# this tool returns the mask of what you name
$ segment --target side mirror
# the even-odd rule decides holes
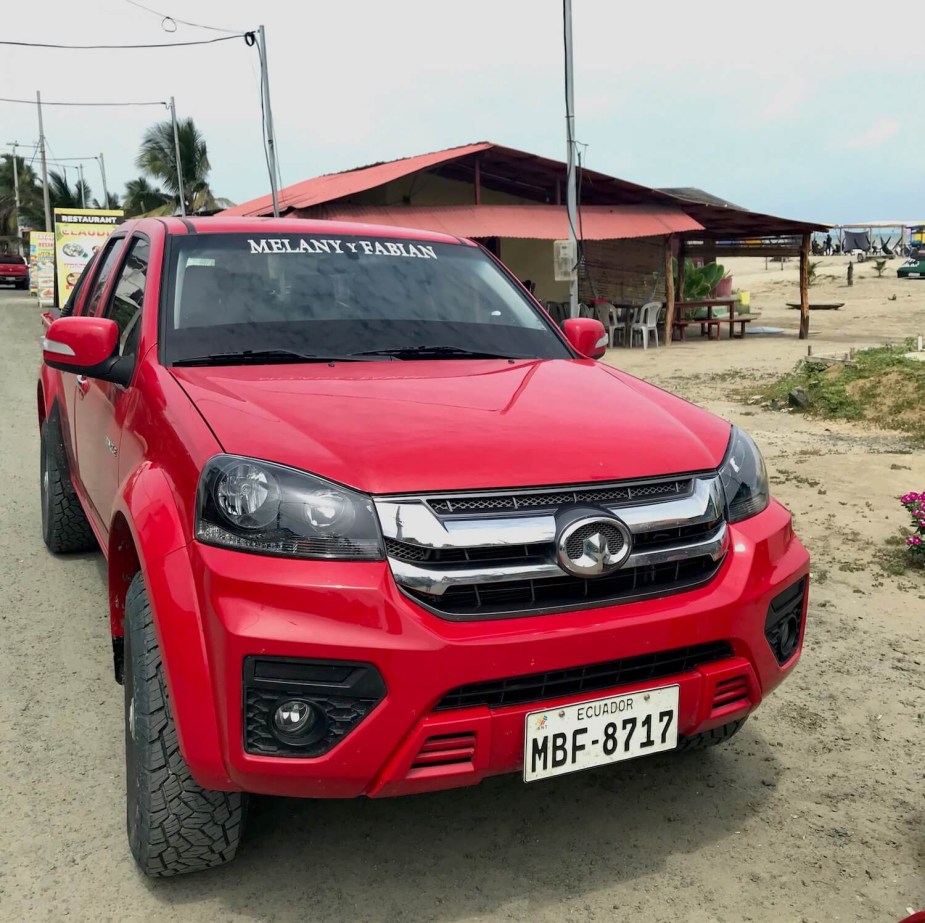
[[[55,369],[126,385],[130,376],[130,371],[117,353],[119,333],[117,325],[113,320],[93,317],[64,317],[53,320],[47,328],[42,339],[43,359],[46,365]]]
[[[566,337],[575,350],[581,354],[593,359],[599,359],[605,354],[609,341],[608,335],[603,325],[599,320],[591,318],[571,318],[564,321],[564,330]]]

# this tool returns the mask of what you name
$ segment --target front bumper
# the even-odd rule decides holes
[[[808,574],[809,556],[792,531],[790,514],[774,501],[764,513],[730,527],[731,548],[715,580],[693,591],[612,607],[483,622],[448,622],[418,607],[397,589],[386,562],[362,563],[308,562],[245,554],[192,543],[188,549],[196,590],[205,656],[209,665],[226,787],[267,794],[308,797],[387,796],[474,784],[489,775],[517,771],[522,767],[525,714],[540,708],[595,698],[607,692],[586,693],[505,707],[434,708],[451,689],[469,684],[627,658],[716,641],[728,641],[733,655],[676,676],[618,687],[623,691],[675,683],[680,687],[679,733],[688,736],[746,716],[785,677],[799,659],[806,606],[796,653],[780,666],[764,634],[770,600]],[[252,655],[361,662],[374,665],[388,688],[385,698],[342,740],[326,753],[310,759],[256,755],[244,751],[242,666]],[[179,723],[181,745],[195,777],[207,787],[217,787],[214,773],[199,772],[195,747],[185,745],[196,731]]]

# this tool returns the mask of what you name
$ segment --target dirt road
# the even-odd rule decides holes
[[[801,666],[728,747],[705,753],[655,758],[526,787],[516,778],[495,778],[477,789],[383,802],[307,803],[255,798],[246,843],[232,867],[169,882],[146,882],[133,868],[124,835],[121,689],[112,681],[102,557],[52,558],[40,539],[35,384],[39,329],[37,311],[30,296],[4,292],[0,294],[0,814],[0,922],[17,921],[298,921],[308,923],[342,921],[534,921],[540,923],[576,921],[897,921],[911,907],[925,907],[925,583],[886,577],[869,564],[870,548],[902,523],[893,497],[902,490],[925,487],[925,461],[892,438],[717,402],[716,391],[694,381],[692,396],[750,427],[766,451],[781,499],[793,507],[816,570],[806,651]]]

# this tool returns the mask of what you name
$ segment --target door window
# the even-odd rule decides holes
[[[124,238],[110,239],[101,261],[100,268],[93,282],[93,286],[81,313],[86,316],[95,316],[101,303],[107,283],[119,256]]]
[[[117,276],[109,304],[105,316],[116,322],[119,330],[119,355],[136,355],[140,331],[140,321],[150,254],[150,245],[146,238],[136,237],[130,242],[128,251]]]

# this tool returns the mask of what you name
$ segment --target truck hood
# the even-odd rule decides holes
[[[716,468],[721,462],[729,440],[730,425],[712,414],[617,370],[589,360],[444,360],[337,364],[174,368],[170,370],[208,423],[225,452],[280,462],[373,494],[558,485],[654,476]]]

